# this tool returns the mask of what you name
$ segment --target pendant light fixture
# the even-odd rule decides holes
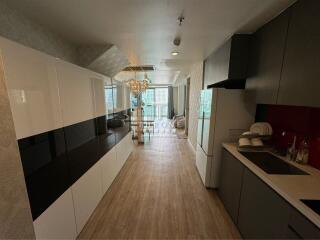
[[[137,79],[136,70],[135,72],[135,76],[134,78],[129,80],[126,82],[130,90],[133,94],[137,96],[148,89],[150,84],[150,81],[146,72],[144,74],[144,78],[143,80],[139,80]]]

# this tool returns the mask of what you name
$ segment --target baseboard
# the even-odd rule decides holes
[[[187,140],[194,154],[196,154],[196,151],[193,146],[192,143],[191,144],[189,137]]]

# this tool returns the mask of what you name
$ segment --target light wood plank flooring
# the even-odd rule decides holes
[[[239,233],[226,212],[215,191],[210,191],[204,188],[195,166],[195,157],[186,139],[178,139],[174,137],[154,137],[150,143],[136,147],[123,168],[104,197],[79,236],[82,239],[126,239],[130,238],[149,239],[191,239],[223,239],[240,238]]]

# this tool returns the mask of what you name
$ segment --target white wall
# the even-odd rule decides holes
[[[178,107],[177,109],[178,115],[183,115],[185,110],[185,85],[179,85],[178,88],[178,102],[177,107]]]
[[[190,78],[190,88],[189,109],[189,125],[188,138],[190,142],[196,151],[197,138],[198,118],[199,101],[200,93],[202,88],[203,66],[203,62],[199,62],[199,63],[194,64],[191,69]]]
[[[174,114],[177,115],[178,113],[178,87],[173,87],[173,100]]]

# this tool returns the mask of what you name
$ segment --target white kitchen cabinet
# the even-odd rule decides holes
[[[100,161],[101,162],[102,176],[102,185],[103,193],[105,193],[108,189],[120,171],[130,154],[133,150],[133,144],[131,139],[131,135],[130,133],[125,137],[113,148],[106,154],[104,155]]]
[[[91,81],[92,74],[89,70],[83,69],[72,64],[57,60],[56,65],[58,79],[60,92],[61,106],[63,114],[63,118],[64,126],[68,126],[77,123],[91,119],[95,117],[94,110],[94,98],[92,88],[92,79]]]
[[[106,103],[105,98],[104,84],[105,79],[101,76],[97,75],[91,77],[94,99],[94,103],[95,117],[98,117],[103,116],[108,114],[107,111]]]
[[[128,158],[130,154],[133,150],[133,144],[132,140],[131,133],[128,133],[116,146],[116,151],[117,165],[118,163],[120,167],[119,171],[120,170]]]
[[[102,197],[102,191],[101,170],[101,166],[99,161],[94,166],[89,169],[80,179],[71,186],[72,193],[73,197],[75,214],[76,220],[77,233],[79,234],[89,218],[101,199]]]
[[[104,155],[100,161],[101,162],[102,176],[102,190],[104,194],[108,189],[117,175],[120,170],[119,166],[121,165],[117,164],[116,152],[116,148],[114,146],[108,153]]]
[[[59,96],[58,82],[55,67],[54,58],[32,49],[21,45],[0,37],[0,48],[3,56],[6,82],[9,94],[11,108],[16,132],[17,139],[20,139],[62,127],[62,120]]]
[[[129,87],[125,84],[124,83],[123,90],[124,92],[123,97],[124,101],[123,99],[124,103],[124,110],[126,110],[130,108],[130,91]]]
[[[34,227],[36,239],[75,239],[77,235],[75,218],[73,204],[71,190],[69,189],[61,195],[53,204],[34,221]]]

